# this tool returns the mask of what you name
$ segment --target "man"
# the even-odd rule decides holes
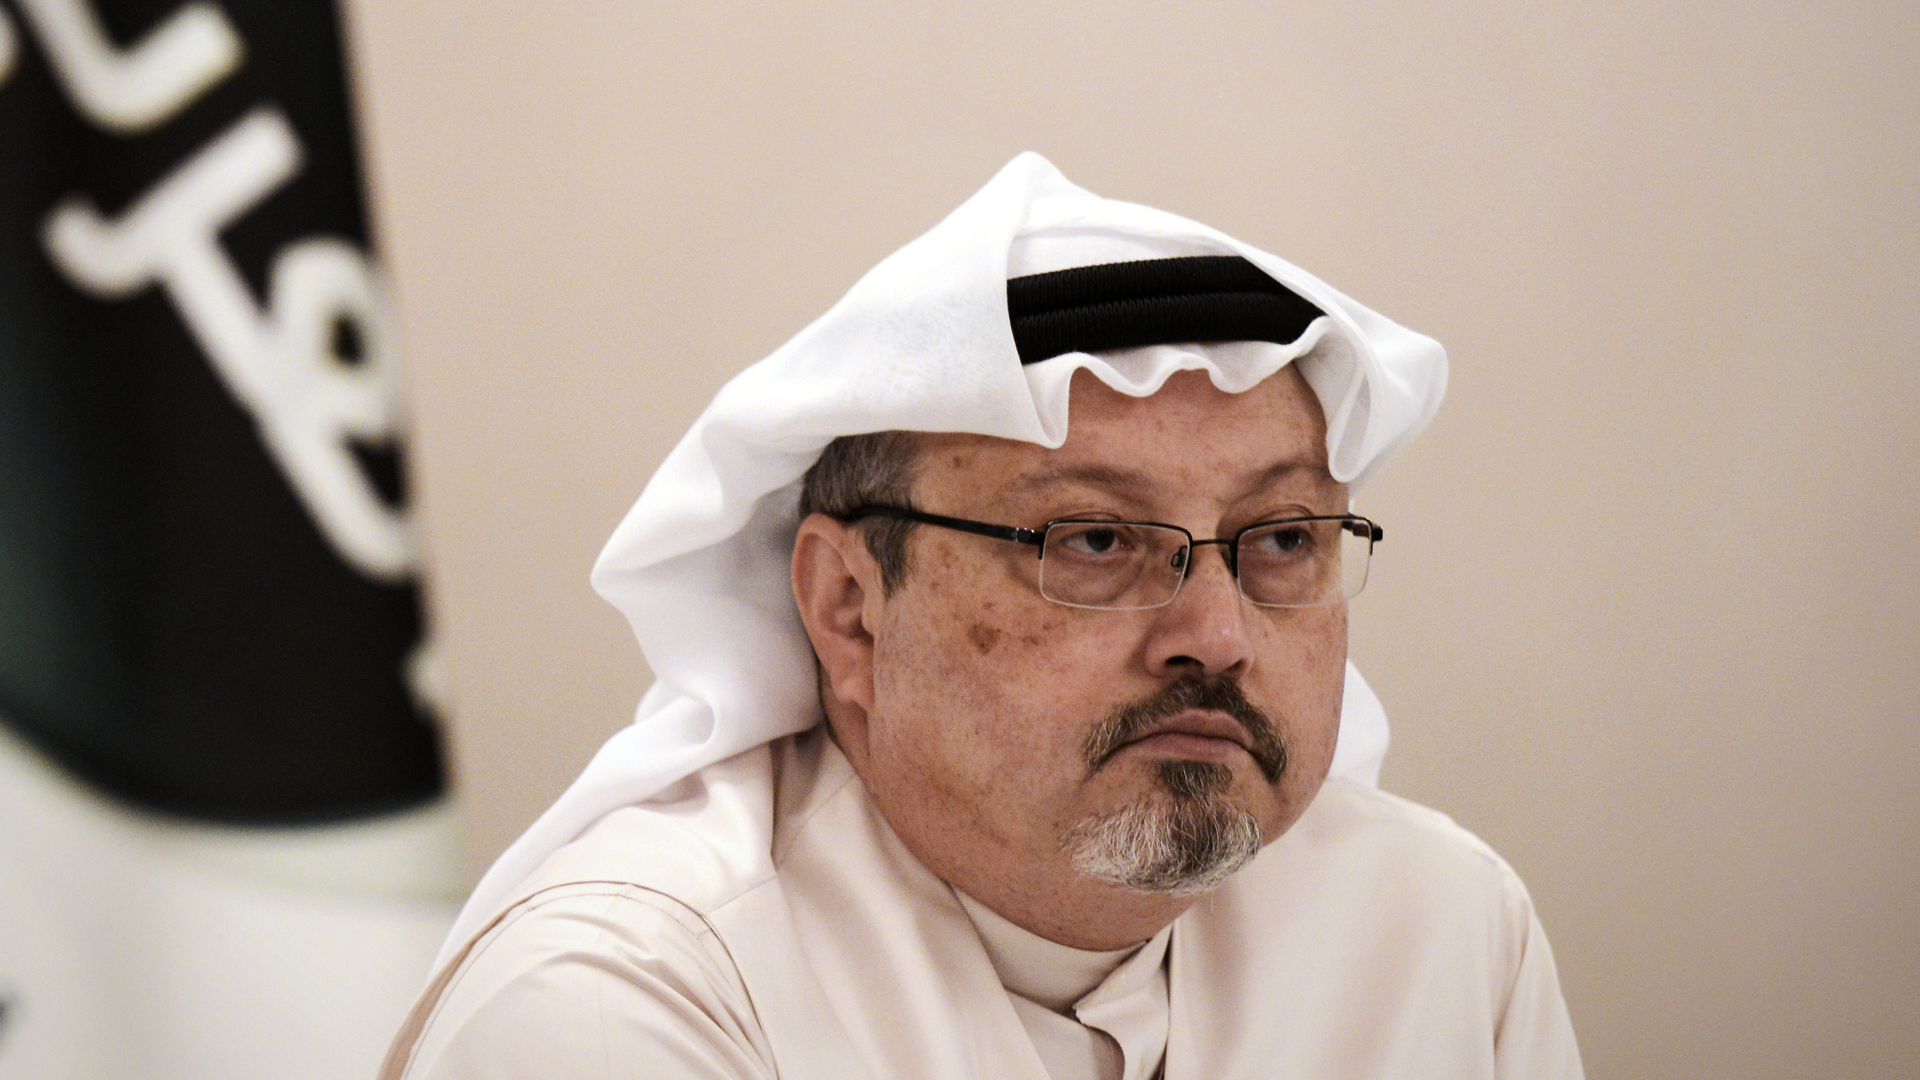
[[[575,786],[488,874],[451,938],[438,975],[396,1043],[387,1076],[944,1077],[1568,1077],[1581,1071],[1549,951],[1521,884],[1494,854],[1444,818],[1373,789],[1385,737],[1376,702],[1345,662],[1347,613],[1382,529],[1351,511],[1348,494],[1430,418],[1445,385],[1444,353],[1286,263],[1190,221],[1081,192],[1035,155],[1023,155],[939,226],[874,269],[828,315],[728,385],[664,465],[603,553],[595,584],[627,613],[660,681]]]

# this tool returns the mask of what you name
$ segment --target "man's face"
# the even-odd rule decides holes
[[[1346,653],[1345,606],[1295,609],[1258,608],[1240,596],[1219,547],[1196,547],[1189,576],[1170,605],[1150,610],[1085,610],[1050,602],[1035,587],[1040,563],[1032,546],[921,526],[912,535],[907,582],[871,614],[873,699],[851,758],[881,810],[911,850],[940,875],[979,896],[1007,884],[982,877],[1027,876],[1009,887],[1072,893],[1089,832],[1129,814],[1163,819],[1204,801],[1211,815],[1252,821],[1265,841],[1278,836],[1303,812],[1326,776],[1335,745]],[[1057,518],[1107,517],[1179,524],[1201,539],[1227,535],[1262,519],[1346,512],[1346,489],[1328,476],[1321,409],[1291,367],[1241,395],[1223,394],[1200,372],[1181,373],[1149,398],[1130,398],[1083,374],[1072,383],[1070,436],[1059,450],[988,437],[947,435],[924,438],[914,504],[927,512],[1033,528]]]

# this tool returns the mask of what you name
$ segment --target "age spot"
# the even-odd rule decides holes
[[[975,623],[968,628],[967,635],[969,640],[979,652],[984,655],[992,650],[997,644],[1001,635],[1001,631],[994,627],[981,623]]]

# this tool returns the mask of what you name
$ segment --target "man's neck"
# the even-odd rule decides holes
[[[1003,863],[997,866],[951,867],[928,865],[936,875],[1013,925],[1055,943],[1079,950],[1106,951],[1132,948],[1153,937],[1191,907],[1197,897],[1151,894],[1119,889],[1091,879],[1070,867],[1023,868]]]
[[[1139,946],[1110,950],[1083,950],[1057,943],[1015,925],[959,889],[954,892],[977,930],[1001,982],[1008,990],[1063,1015],[1074,1003],[1092,991],[1129,957],[1136,952]]]

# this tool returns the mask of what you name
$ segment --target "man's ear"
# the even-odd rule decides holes
[[[818,512],[801,521],[795,540],[791,568],[792,589],[802,621],[822,668],[822,702],[838,727],[845,719],[862,723],[874,700],[873,655],[873,623],[883,596],[879,566],[868,551],[862,531]],[[859,713],[858,719],[843,716],[852,705]]]

